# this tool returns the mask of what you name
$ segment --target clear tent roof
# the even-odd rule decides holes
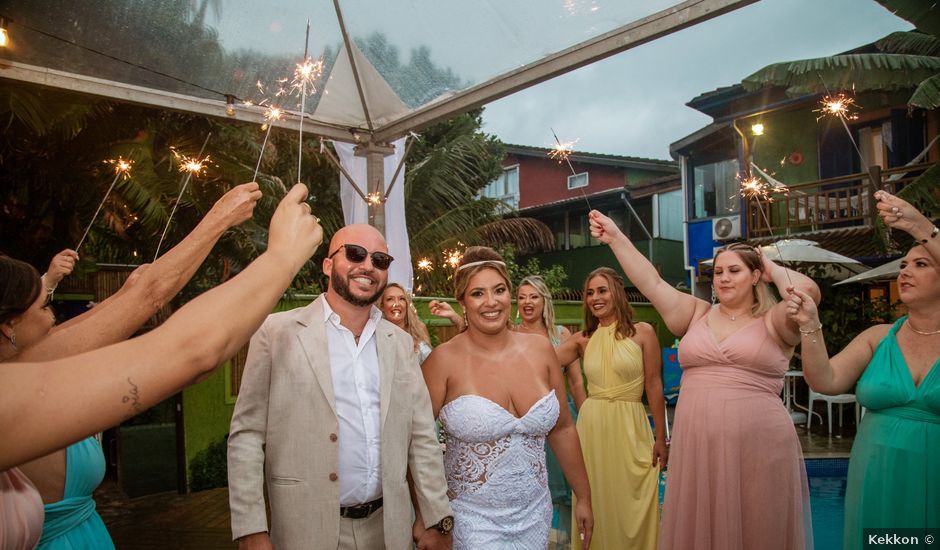
[[[302,106],[312,130],[341,140],[361,131],[387,141],[439,119],[501,97],[580,66],[757,0],[648,0],[641,2],[597,0],[536,0],[463,2],[432,0],[368,1],[320,0],[270,0],[264,3],[215,0],[119,0],[64,2],[60,0],[5,0],[0,6],[14,45],[0,52],[0,76],[208,114],[224,113],[226,97],[235,98],[237,119],[260,120],[263,109],[245,102],[276,104],[295,114],[281,125],[295,125]],[[307,20],[310,26],[307,48],[309,59],[323,61],[322,74],[309,82],[302,102],[300,90],[289,89],[296,66],[303,61]],[[278,88],[288,88],[288,94],[276,96]]]

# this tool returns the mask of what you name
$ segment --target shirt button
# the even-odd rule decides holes
[[[331,433],[329,436],[330,441],[335,442],[336,442],[338,438],[336,434],[335,433]]]
[[[338,475],[335,473],[330,473],[329,476],[330,481],[332,481],[334,482],[338,480]]]

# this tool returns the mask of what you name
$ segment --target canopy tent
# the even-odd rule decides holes
[[[263,123],[264,109],[244,102],[276,101],[293,114],[273,124],[296,129],[302,116],[304,132],[360,145],[360,154],[369,160],[368,191],[381,191],[383,157],[389,153],[389,143],[416,130],[575,69],[741,7],[758,0],[652,0],[645,2],[590,0],[560,0],[556,2],[436,2],[432,0],[345,2],[338,0],[272,0],[261,7],[256,3],[229,3],[218,0],[110,0],[99,2],[62,2],[54,0],[7,0],[0,9],[0,17],[10,33],[11,46],[0,50],[0,77],[160,107]],[[312,82],[302,109],[296,95],[273,97],[278,80],[290,77],[306,52],[323,62],[322,75]],[[310,25],[308,45],[304,45],[307,21]]]
[[[842,280],[868,270],[867,266],[856,260],[818,246],[817,242],[801,239],[782,239],[772,244],[761,246],[761,253],[771,260],[792,267],[800,266],[804,271],[810,268],[812,276]],[[712,265],[714,261],[710,259],[702,262],[703,265]]]
[[[902,257],[877,267],[853,276],[847,279],[838,282],[833,286],[848,284],[867,282],[873,282],[883,280],[889,280],[897,278],[900,272],[900,265],[903,258]]]

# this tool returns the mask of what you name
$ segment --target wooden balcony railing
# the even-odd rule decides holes
[[[871,173],[860,173],[803,183],[790,186],[785,193],[774,193],[770,201],[749,199],[746,206],[747,238],[757,238],[772,235],[783,235],[846,227],[873,225],[877,216],[875,205],[874,191],[882,189],[895,193],[935,163],[919,164],[882,170],[877,166],[872,168]]]

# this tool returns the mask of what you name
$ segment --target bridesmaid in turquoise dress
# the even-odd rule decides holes
[[[44,506],[45,514],[42,535],[36,550],[71,550],[83,548],[92,549],[111,550],[115,547],[101,518],[96,511],[92,494],[103,479],[105,472],[105,459],[100,445],[94,436],[69,446],[66,450],[66,472],[64,492],[62,500]]]
[[[888,226],[906,231],[918,242],[903,258],[897,282],[900,297],[909,313],[891,325],[880,325],[867,329],[830,360],[826,348],[816,308],[802,293],[796,292],[789,305],[789,313],[802,328],[802,360],[806,381],[816,392],[832,395],[849,392],[855,384],[858,402],[868,410],[860,423],[850,457],[845,503],[844,546],[845,550],[862,548],[864,544],[863,530],[867,528],[940,528],[940,376],[937,372],[940,359],[940,230],[908,203],[881,190],[876,195],[879,214]]]

